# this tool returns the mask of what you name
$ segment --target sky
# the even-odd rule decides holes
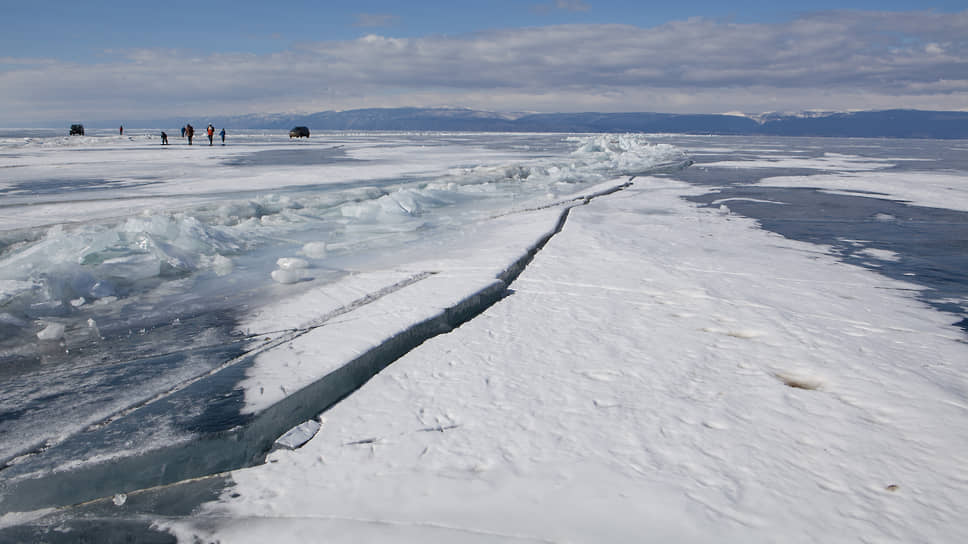
[[[617,0],[498,0],[487,2],[420,1],[407,3],[384,1],[329,2],[293,0],[282,3],[242,0],[144,2],[0,1],[0,126],[27,126],[49,122],[115,119],[155,119],[183,115],[228,115],[258,113],[304,113],[372,107],[463,107],[504,112],[642,111],[708,113],[907,108],[968,110],[968,0],[818,0],[795,5],[766,0],[649,2]]]

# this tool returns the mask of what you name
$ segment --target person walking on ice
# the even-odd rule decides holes
[[[166,132],[162,131],[161,133],[162,145],[168,145],[168,137]]]
[[[209,124],[206,130],[208,138],[210,142],[210,146],[214,145],[213,144],[214,131],[215,131],[213,124]]]
[[[226,132],[224,128],[222,128],[219,133],[221,140],[223,147],[225,143],[225,140]]]
[[[192,125],[187,123],[186,128],[186,133],[188,140],[188,144],[192,146],[192,141],[194,133],[194,129]]]

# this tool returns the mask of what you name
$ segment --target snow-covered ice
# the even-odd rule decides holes
[[[765,233],[749,220],[697,209],[678,198],[697,189],[670,180],[638,178],[633,187],[574,210],[564,228],[512,286],[514,293],[471,322],[414,350],[326,414],[327,425],[299,451],[274,451],[266,465],[233,472],[234,484],[221,502],[206,505],[189,521],[161,524],[182,537],[247,542],[322,533],[337,541],[673,541],[798,542],[839,541],[958,542],[968,537],[960,509],[968,494],[965,363],[968,353],[962,332],[950,325],[950,318],[912,299],[907,285],[840,262],[811,246]]]
[[[13,373],[0,398],[0,412],[16,415],[3,420],[0,460],[7,462],[149,400],[219,366],[192,351],[239,341],[234,320],[246,321],[263,304],[370,270],[392,269],[452,241],[477,222],[525,206],[541,206],[614,175],[619,167],[637,170],[680,165],[687,159],[680,149],[667,145],[651,145],[641,136],[588,137],[576,140],[556,135],[506,135],[499,137],[435,134],[332,134],[304,142],[289,142],[285,136],[235,130],[228,146],[160,146],[154,132],[129,129],[130,134],[0,140],[0,192],[5,200],[0,215],[0,362]],[[150,362],[136,377],[129,362],[183,352],[191,362],[171,370]],[[59,411],[77,409],[76,417],[60,426],[41,425],[47,410]],[[535,151],[519,150],[518,141],[536,142]]]
[[[873,158],[840,153],[826,152],[820,156],[808,158],[778,155],[765,157],[759,160],[735,160],[719,161],[706,163],[707,167],[775,168],[806,168],[822,170],[833,170],[841,172],[862,171],[874,171],[890,167],[899,159],[883,158]]]
[[[820,188],[831,193],[867,196],[873,195],[918,205],[925,206],[968,211],[968,187],[963,173],[937,172],[880,172],[874,173],[859,173],[828,175],[817,175],[806,177],[773,177],[762,180],[757,185],[772,187],[809,187]]]
[[[885,141],[883,149],[854,141],[682,137],[505,135],[330,135],[326,142],[284,147],[257,134],[246,135],[248,148],[211,161],[208,148],[177,159],[192,188],[178,175],[139,186],[117,213],[67,197],[0,252],[1,294],[0,330],[41,332],[58,323],[66,344],[82,333],[98,338],[135,306],[171,321],[163,333],[213,346],[235,337],[250,357],[236,388],[239,416],[264,414],[364,352],[478,293],[504,289],[505,270],[553,234],[498,302],[459,327],[429,338],[324,413],[287,433],[263,465],[232,471],[220,499],[199,505],[191,515],[125,514],[140,495],[119,489],[106,495],[114,513],[97,519],[137,519],[186,541],[600,542],[604,541],[747,542],[961,542],[968,537],[960,506],[968,500],[968,342],[956,323],[968,310],[963,279],[939,306],[921,281],[931,262],[900,276],[877,268],[914,266],[903,248],[872,238],[839,238],[872,265],[850,264],[835,247],[782,237],[735,210],[763,205],[779,216],[797,207],[801,187],[831,191],[828,198],[888,198],[959,211],[967,175]],[[121,179],[122,162],[98,171],[105,140],[10,143],[40,173],[46,148],[57,161],[90,164],[89,178]],[[99,421],[167,388],[212,370],[197,361],[93,410],[88,421]],[[189,315],[148,309],[163,296],[232,312],[228,333],[193,325]],[[72,510],[3,511],[0,527],[72,528]],[[863,223],[868,235],[899,225],[897,209],[886,206]],[[12,389],[39,406],[45,375],[72,380],[51,369]],[[135,139],[108,144],[149,159],[144,174],[164,169]],[[14,470],[56,450],[60,436],[48,436],[45,448],[12,461]],[[665,169],[684,166],[690,148],[703,149],[693,174]],[[98,452],[90,459],[66,460],[67,469],[109,459],[112,452]],[[741,172],[758,172],[740,189],[725,191]],[[940,228],[957,234],[967,223],[953,215]],[[87,147],[96,155],[76,161],[64,148]],[[164,440],[192,440],[176,428],[164,429]],[[44,206],[35,187],[21,207]],[[10,168],[7,195],[20,190]],[[96,252],[78,264],[65,256]],[[275,191],[282,177],[296,189]],[[47,266],[61,275],[32,273]],[[60,433],[78,432],[66,421]]]

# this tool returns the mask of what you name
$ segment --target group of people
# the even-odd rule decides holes
[[[181,134],[183,138],[187,137],[188,141],[188,145],[192,145],[195,129],[191,124],[187,124],[181,128]],[[207,136],[211,146],[213,143],[215,132],[215,127],[211,124],[209,124],[206,130]],[[162,145],[168,145],[168,137],[166,132],[161,131]],[[226,133],[223,127],[219,133],[223,145],[224,145]]]

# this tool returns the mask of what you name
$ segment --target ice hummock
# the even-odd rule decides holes
[[[128,297],[212,270],[221,277],[230,275],[239,256],[256,256],[262,248],[287,240],[300,241],[315,231],[317,240],[301,242],[303,255],[316,260],[325,259],[327,243],[338,254],[340,246],[358,249],[384,244],[376,238],[395,237],[402,240],[415,231],[455,226],[462,216],[461,209],[491,201],[494,206],[516,205],[520,199],[539,199],[620,174],[638,172],[687,161],[684,152],[667,144],[652,145],[641,135],[606,135],[568,139],[578,148],[566,157],[532,158],[524,156],[506,165],[487,164],[451,169],[436,176],[393,180],[382,188],[353,185],[261,193],[242,198],[222,194],[216,203],[175,210],[147,207],[136,214],[113,221],[74,222],[24,228],[5,233],[0,258],[0,297],[11,314],[40,318],[71,313],[71,300],[95,302]],[[20,180],[18,196],[26,206],[45,197],[40,193],[30,198],[29,183]],[[152,183],[149,194],[166,193],[165,185],[180,189],[179,180]],[[282,267],[277,281],[288,284],[301,279]],[[86,204],[64,195],[64,201],[81,210]],[[90,146],[110,145],[93,136],[84,140]]]

